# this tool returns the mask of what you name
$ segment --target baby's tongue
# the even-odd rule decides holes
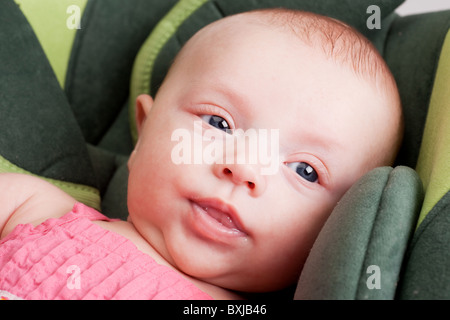
[[[235,225],[230,216],[223,212],[214,208],[207,207],[203,209],[213,218],[226,227],[232,229],[237,229],[236,225]]]

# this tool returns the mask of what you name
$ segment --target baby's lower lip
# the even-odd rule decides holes
[[[227,214],[215,208],[210,208],[199,204],[194,201],[191,201],[192,213],[192,217],[191,221],[195,231],[203,237],[212,240],[223,243],[229,243],[229,242],[239,238],[244,238],[248,235],[238,228]]]

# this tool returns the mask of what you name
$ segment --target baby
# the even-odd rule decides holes
[[[402,117],[399,97],[394,79],[380,56],[368,41],[348,26],[335,20],[310,13],[281,9],[253,11],[228,17],[208,25],[192,37],[179,53],[156,96],[140,95],[136,103],[136,117],[139,139],[129,159],[128,221],[110,220],[94,210],[82,205],[55,187],[37,178],[12,174],[0,174],[0,291],[13,297],[30,299],[117,298],[222,299],[242,297],[243,292],[267,292],[279,290],[295,283],[318,233],[335,205],[352,184],[372,168],[393,164],[402,136]],[[240,162],[235,160],[252,148],[227,148],[223,153],[217,152],[215,162],[175,163],[173,133],[181,129],[192,133],[192,141],[200,136],[202,146],[242,139],[237,130],[276,129],[276,147],[277,170],[262,175],[262,162]],[[213,133],[213,139],[205,139],[206,132]]]

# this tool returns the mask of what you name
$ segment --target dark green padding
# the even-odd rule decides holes
[[[20,172],[34,174],[46,178],[67,191],[74,192],[74,196],[80,196],[93,206],[98,208],[99,196],[96,187],[97,182],[89,158],[83,137],[77,123],[73,117],[69,104],[33,31],[19,8],[12,0],[0,1],[0,62],[0,172]]]
[[[132,145],[128,127],[128,112],[123,113],[123,109],[127,107],[127,103],[132,66],[136,55],[140,47],[155,25],[176,2],[176,0],[88,0],[81,22],[81,29],[77,31],[70,59],[65,82],[65,89],[69,102],[87,143],[99,145],[112,151],[117,151],[123,154],[129,153]],[[120,144],[114,143],[115,139],[122,139]],[[122,113],[127,116],[121,118]],[[110,135],[104,140],[106,134]]]
[[[397,164],[415,168],[420,149],[424,127],[440,53],[446,35],[450,27],[450,10],[396,18],[391,27],[383,55],[396,79],[402,101],[405,120],[405,133],[403,143],[397,160]]]
[[[404,299],[450,299],[450,171],[450,38],[450,31],[444,43],[441,53],[426,124],[424,132],[423,143],[418,162],[417,171],[423,180],[426,193],[419,221],[419,225],[407,254],[405,271],[400,284],[398,297]]]
[[[387,167],[376,168],[364,176],[345,194],[332,213],[318,237],[310,253],[299,280],[294,299],[394,299],[405,251],[416,224],[423,198],[423,191],[421,182],[415,171],[407,167],[398,166],[394,169]],[[370,285],[379,285],[379,289],[369,289]],[[370,265],[379,269],[369,269]]]
[[[0,172],[16,172],[39,176],[56,185],[80,201],[97,209],[102,209],[105,214],[116,217],[126,218],[126,171],[122,170],[127,156],[133,147],[130,135],[127,107],[131,69],[137,51],[154,26],[177,0],[158,1],[140,0],[89,0],[82,18],[81,27],[76,36],[66,76],[64,93],[34,32],[18,6],[11,0],[0,1],[0,129]],[[86,143],[91,144],[87,149]]]
[[[102,213],[111,218],[119,218],[123,220],[126,220],[128,216],[127,203],[127,190],[128,170],[126,165],[127,163],[128,157],[114,153],[99,147],[91,145],[88,145],[88,151],[98,183],[101,194],[101,209]]]
[[[450,194],[449,190],[433,208],[422,222],[416,232],[406,255],[405,262],[405,267],[399,287],[398,294],[399,299],[443,299],[450,300]]]

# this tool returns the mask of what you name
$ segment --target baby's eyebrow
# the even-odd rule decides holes
[[[338,141],[335,136],[326,133],[326,129],[321,132],[309,131],[303,128],[297,128],[297,130],[291,131],[291,134],[283,142],[283,136],[280,137],[280,144],[282,148],[285,148],[289,154],[302,153],[308,153],[318,158],[328,170],[334,166],[336,155],[340,153],[343,149],[342,142]]]
[[[251,120],[258,116],[258,113],[261,109],[263,101],[261,95],[253,92],[248,92],[237,83],[233,77],[226,77],[218,76],[205,78],[201,75],[190,83],[190,94],[193,94],[194,100],[201,99],[206,103],[218,104],[222,107],[230,111],[234,114],[239,114],[239,117],[247,120]],[[278,105],[271,105],[270,109],[274,111],[279,110]],[[271,128],[276,128],[273,124]],[[255,93],[255,96],[250,95]]]
[[[218,101],[223,103],[222,107],[236,109],[232,111],[238,111],[240,115],[248,119],[252,117],[257,110],[254,109],[251,99],[245,93],[234,85],[222,79],[217,79],[213,82],[208,82],[207,85],[203,86],[202,87],[200,83],[199,91],[200,95],[205,96],[211,95],[215,102],[218,97],[219,99]],[[205,93],[205,89],[207,90]]]
[[[331,155],[336,153],[336,150],[342,149],[341,142],[338,141],[334,136],[315,133],[311,133],[306,135],[307,141],[302,143],[304,144],[299,146],[299,148],[305,148],[310,149],[314,151],[323,158],[327,159]],[[326,132],[326,130],[323,131]]]

